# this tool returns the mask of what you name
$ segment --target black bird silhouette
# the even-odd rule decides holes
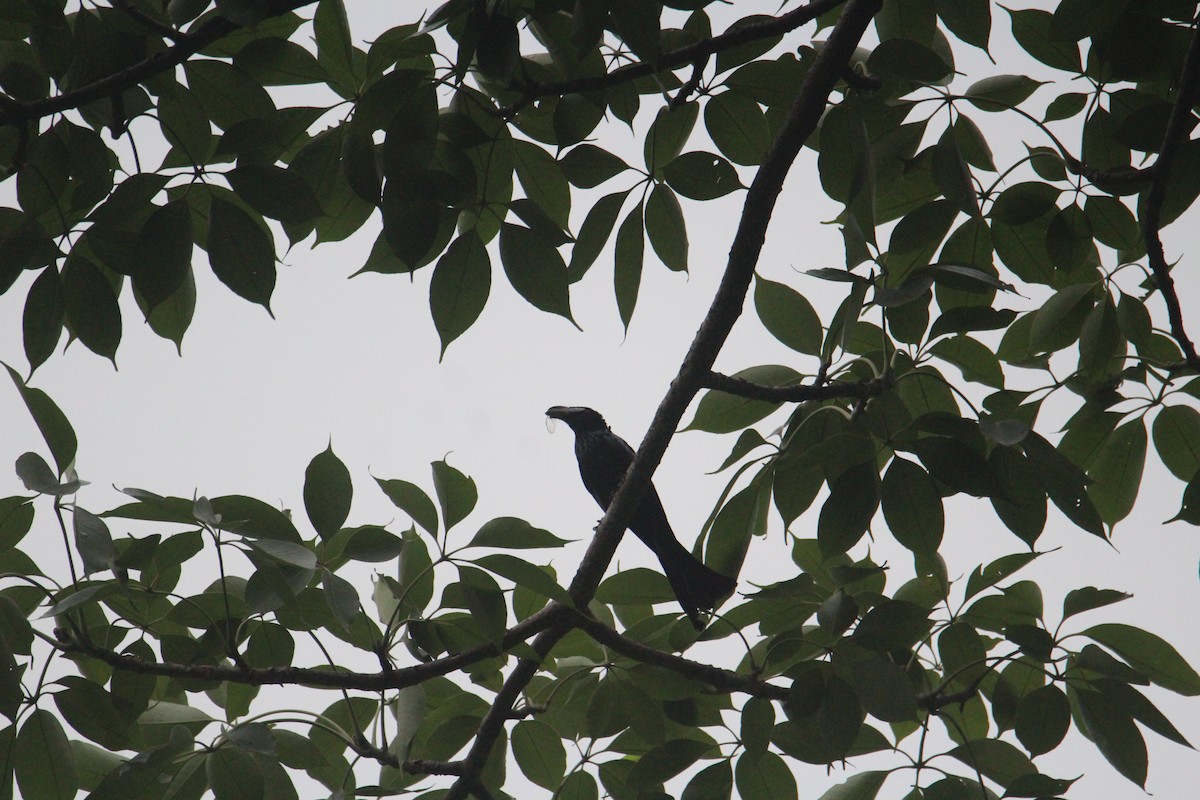
[[[680,544],[669,523],[655,487],[651,484],[641,499],[629,524],[629,529],[654,552],[684,612],[698,631],[705,627],[699,611],[713,609],[735,590],[736,581],[707,567]],[[591,408],[555,406],[547,410],[547,416],[568,423],[575,435],[575,452],[584,486],[605,511],[636,454],[622,438],[613,433],[601,415]]]

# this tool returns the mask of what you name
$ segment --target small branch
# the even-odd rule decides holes
[[[149,30],[173,42],[177,42],[186,36],[182,32],[153,18],[135,6],[128,0],[112,0],[112,5]]]
[[[693,71],[691,77],[680,88],[668,103],[668,107],[674,109],[684,104],[692,94],[696,92],[703,77],[703,73],[708,61],[709,57],[706,56],[701,59],[696,60],[693,65]]]
[[[754,677],[711,666],[656,649],[630,639],[592,617],[580,616],[575,621],[577,626],[589,634],[596,642],[638,662],[662,667],[694,680],[705,683],[722,693],[739,692],[782,702],[788,698],[789,688],[771,684]]]
[[[522,91],[522,97],[511,105],[500,109],[499,114],[507,120],[540,97],[597,91],[691,63],[699,62],[720,51],[758,40],[788,33],[840,5],[847,0],[812,0],[808,4],[773,19],[745,25],[691,45],[661,54],[654,62],[641,62],[625,66],[605,74],[547,84],[531,84],[515,87]]]
[[[1176,101],[1169,118],[1162,145],[1153,167],[1153,179],[1146,195],[1142,219],[1143,234],[1149,263],[1167,308],[1171,333],[1183,352],[1185,362],[1174,368],[1200,369],[1200,358],[1193,343],[1187,335],[1177,291],[1166,259],[1160,235],[1162,210],[1166,197],[1166,188],[1175,158],[1190,128],[1192,109],[1200,95],[1200,26],[1193,30],[1191,43],[1182,68]]]
[[[892,382],[887,378],[879,378],[866,381],[831,383],[816,382],[808,385],[774,386],[760,384],[711,371],[703,381],[703,387],[751,399],[773,402],[791,402],[795,403],[843,398],[851,398],[862,401],[879,396]]]
[[[114,668],[140,674],[229,682],[247,685],[300,685],[316,688],[380,691],[413,686],[434,677],[446,675],[483,660],[501,655],[530,637],[570,618],[571,611],[560,603],[553,603],[506,631],[499,641],[476,646],[455,654],[424,664],[369,673],[298,667],[243,668],[236,666],[193,664],[149,661],[104,648],[76,637],[69,641],[60,641],[56,644],[61,652],[82,654],[104,662]]]
[[[1066,169],[1070,172],[1085,178],[1090,182],[1097,185],[1104,184],[1115,186],[1128,186],[1147,182],[1151,180],[1155,172],[1155,167],[1100,170],[1091,167],[1063,150],[1062,155]]]
[[[174,45],[167,49],[153,54],[141,62],[68,92],[44,99],[30,102],[5,102],[0,109],[0,125],[12,125],[35,120],[79,107],[124,91],[151,77],[160,74],[181,64],[201,50],[241,27],[224,17],[215,16],[195,30],[180,36]],[[315,2],[315,0],[280,0],[273,5],[271,16],[279,16]]]
[[[446,762],[423,760],[413,760],[404,763],[403,768],[408,772],[412,774],[445,775],[461,775],[463,770],[462,762]]]

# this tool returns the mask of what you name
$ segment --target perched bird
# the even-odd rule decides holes
[[[628,528],[655,553],[672,588],[687,617],[699,631],[705,626],[699,611],[713,609],[736,589],[736,581],[709,568],[680,544],[667,519],[658,494],[652,483],[639,501]],[[555,406],[547,410],[547,416],[568,423],[575,435],[575,452],[584,486],[605,511],[635,456],[633,449],[621,438],[613,433],[601,415],[591,408]]]

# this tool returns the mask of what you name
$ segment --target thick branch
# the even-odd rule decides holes
[[[1200,26],[1193,30],[1191,43],[1183,66],[1176,99],[1154,169],[1153,179],[1145,199],[1142,217],[1143,234],[1147,250],[1148,261],[1167,308],[1171,332],[1183,353],[1186,367],[1200,370],[1200,356],[1186,332],[1182,311],[1176,288],[1167,263],[1160,235],[1162,209],[1166,196],[1166,188],[1176,156],[1188,133],[1192,109],[1200,95]]]
[[[707,388],[751,399],[773,402],[800,402],[847,398],[863,400],[878,396],[887,388],[889,381],[883,378],[865,381],[783,386],[769,386],[710,371],[703,381],[703,385]]]
[[[27,102],[5,101],[0,116],[0,125],[12,125],[36,120],[118,94],[154,76],[178,66],[204,48],[241,27],[222,16],[215,16],[191,32],[177,38],[175,44],[125,69],[73,90],[41,100]],[[279,0],[273,6],[271,16],[279,16],[310,4],[316,0]]]
[[[143,674],[238,683],[248,685],[301,685],[310,687],[370,691],[397,689],[415,685],[434,677],[446,675],[488,658],[497,657],[528,638],[572,617],[572,611],[560,603],[553,603],[507,630],[499,641],[476,646],[465,651],[426,663],[392,670],[368,673],[299,667],[245,668],[226,665],[206,665],[151,661],[123,654],[83,641],[59,642],[62,652],[82,654],[101,661],[117,669]]]
[[[691,63],[701,63],[715,53],[758,40],[788,33],[842,4],[847,0],[811,0],[808,4],[775,18],[745,25],[691,45],[661,54],[655,62],[637,62],[603,74],[553,83],[527,85],[515,87],[522,91],[521,99],[499,111],[502,116],[510,118],[539,97],[598,91]]]
[[[768,683],[753,676],[741,674],[688,659],[656,649],[630,639],[592,617],[576,618],[576,625],[587,633],[597,642],[633,660],[667,669],[688,678],[705,683],[721,693],[739,692],[769,699],[782,701],[787,699],[789,689]]]
[[[804,81],[789,114],[750,185],[723,279],[679,372],[664,397],[628,472],[610,504],[568,590],[577,608],[587,607],[622,535],[686,409],[704,381],[740,313],[783,181],[805,141],[813,134],[832,90],[883,0],[850,0]],[[567,628],[568,623],[540,634],[534,645],[540,659],[521,660],[511,673],[479,731],[467,760],[467,771],[449,790],[445,800],[460,800],[467,795],[503,727],[509,708],[536,673],[540,661]],[[699,54],[691,53],[679,63],[693,60]]]

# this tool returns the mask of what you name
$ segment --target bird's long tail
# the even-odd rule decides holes
[[[673,540],[674,547],[669,546],[656,549],[656,553],[674,593],[688,618],[697,630],[701,630],[706,626],[699,612],[712,610],[736,589],[736,580],[715,571],[704,564],[677,542]]]

